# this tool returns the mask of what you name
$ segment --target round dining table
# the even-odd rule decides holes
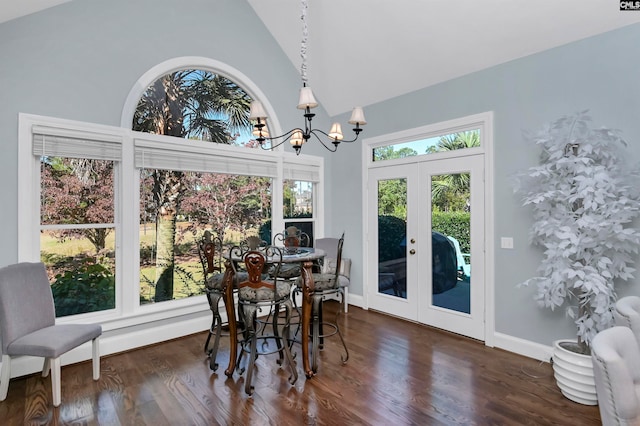
[[[311,294],[314,290],[312,267],[314,261],[325,257],[325,251],[308,247],[299,247],[294,249],[282,247],[282,262],[287,264],[298,263],[302,265],[301,271],[302,281],[301,326],[307,332],[302,332],[301,344],[302,348],[303,369],[307,378],[311,378],[314,374],[310,364],[309,351],[309,332],[311,319],[312,301]],[[241,260],[232,258],[226,258],[224,282],[225,290],[224,301],[229,325],[230,345],[229,363],[225,373],[230,378],[236,366],[238,339],[237,319],[233,294],[233,285],[234,273],[230,262]],[[267,262],[273,259],[267,258]]]

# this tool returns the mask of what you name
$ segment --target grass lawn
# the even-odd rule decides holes
[[[114,273],[113,256],[115,249],[115,232],[110,232],[106,239],[105,254],[96,254],[94,245],[86,238],[77,239],[70,238],[60,241],[50,232],[42,230],[40,239],[41,249],[41,259],[47,265],[52,283],[57,272],[53,264],[58,264],[59,268],[63,268],[75,259],[88,257],[107,267]],[[196,238],[189,232],[179,233],[176,239],[176,251],[174,275],[174,299],[181,299],[190,296],[204,294],[204,286],[203,273],[196,245]],[[140,292],[141,304],[149,303],[155,295],[154,287],[156,271],[152,249],[155,243],[155,224],[140,224],[141,265],[140,270]],[[244,237],[241,232],[228,231],[225,236],[225,243],[230,245],[238,242]],[[178,229],[184,229],[189,223],[178,223]]]

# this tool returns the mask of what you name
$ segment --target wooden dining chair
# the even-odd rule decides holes
[[[239,343],[240,348],[237,364],[238,370],[242,375],[246,369],[245,384],[245,392],[252,396],[254,388],[252,384],[253,375],[255,370],[255,363],[259,356],[279,353],[278,363],[287,362],[291,371],[289,381],[292,385],[297,381],[298,375],[288,343],[290,339],[290,320],[293,307],[291,300],[291,289],[289,281],[278,278],[278,271],[282,264],[283,253],[281,249],[273,246],[261,247],[255,250],[243,250],[239,245],[231,248],[229,258],[239,260],[232,263],[235,273],[247,272],[247,280],[238,282],[238,311],[240,320],[244,325],[243,338]],[[266,308],[267,312],[280,312],[282,306],[284,310],[284,322],[281,315],[271,315],[271,329],[260,322],[257,313]],[[274,272],[270,277],[263,274],[266,265],[270,265]],[[247,353],[248,357],[246,368],[242,366],[242,360]],[[258,346],[258,340],[263,343]],[[278,327],[283,327],[281,332]]]
[[[312,338],[311,361],[311,368],[314,373],[317,372],[319,351],[322,349],[324,338],[332,336],[337,334],[342,344],[345,353],[340,355],[343,364],[347,362],[349,358],[349,352],[339,326],[339,317],[343,309],[338,309],[334,321],[330,322],[323,318],[323,311],[322,306],[325,299],[329,297],[338,297],[342,307],[345,303],[345,287],[341,279],[342,263],[342,252],[344,241],[344,232],[339,239],[336,239],[335,258],[325,257],[320,273],[312,273],[311,276],[306,278],[302,276],[296,280],[296,289],[302,289],[305,284],[303,280],[313,278],[313,285],[311,293],[312,302],[311,319],[311,334]],[[299,330],[302,332],[308,332],[308,330]]]
[[[275,235],[273,245],[283,247],[284,253],[287,254],[295,254],[300,247],[308,247],[310,244],[310,239],[308,235],[295,226],[289,226],[282,232]],[[293,281],[301,275],[301,265],[297,263],[283,264],[279,271],[279,278],[285,279]]]
[[[220,300],[223,299],[223,305],[226,307],[224,300],[228,284],[227,273],[224,267],[224,262],[222,258],[223,246],[222,240],[208,230],[203,233],[202,237],[197,243],[198,251],[203,272],[205,288],[205,292],[212,315],[212,321],[204,346],[204,351],[209,360],[210,369],[216,371],[219,365],[216,360],[220,339],[223,334],[223,326],[227,325],[223,321],[220,312]],[[233,291],[237,293],[237,282],[240,280],[246,280],[248,274],[241,272],[232,276],[230,282],[233,287]],[[210,344],[213,337],[213,345]]]
[[[285,247],[285,252],[289,251],[293,251],[301,247],[309,247],[311,241],[309,235],[305,233],[295,226],[289,226],[282,232],[274,235],[274,245],[279,245]]]

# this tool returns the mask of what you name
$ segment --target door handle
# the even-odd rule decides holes
[[[411,249],[409,253],[412,255],[414,255],[416,253],[415,249]]]

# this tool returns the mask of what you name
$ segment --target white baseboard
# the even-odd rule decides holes
[[[553,348],[550,346],[537,343],[500,333],[494,333],[494,347],[501,349],[527,357],[535,359],[540,361],[549,362],[553,353]]]
[[[364,297],[360,295],[349,293],[347,304],[355,306],[362,308],[362,309],[366,309],[364,303]]]

